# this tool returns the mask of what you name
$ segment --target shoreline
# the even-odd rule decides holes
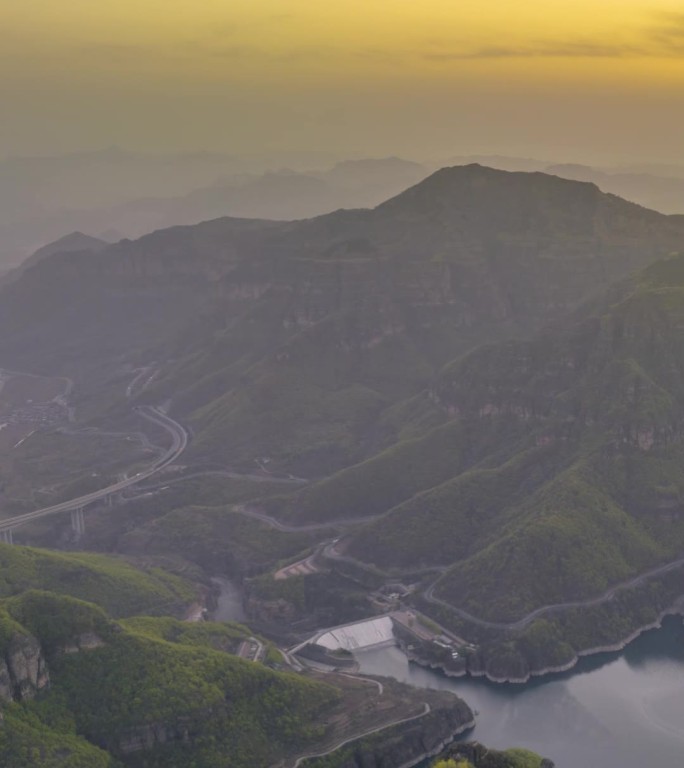
[[[471,721],[458,727],[451,736],[443,740],[438,746],[414,760],[413,758],[408,762],[402,764],[396,768],[413,768],[426,760],[439,755],[460,736],[470,730],[476,728],[476,721],[474,717]]]
[[[326,751],[321,753],[300,756],[294,759],[293,768],[297,768],[306,761],[328,756],[351,744],[398,727],[403,724],[417,720],[429,715],[431,711],[428,704],[424,712],[393,723],[389,723],[373,731],[364,733],[349,737]],[[430,750],[423,753],[396,767],[399,768],[413,768],[426,760],[441,754],[444,750],[460,736],[477,726],[474,716],[470,721],[459,726]]]
[[[399,646],[409,661],[423,667],[438,670],[447,677],[454,678],[470,677],[475,678],[484,678],[488,681],[497,684],[523,685],[529,683],[532,678],[537,679],[552,675],[565,673],[573,669],[579,662],[583,658],[604,653],[614,653],[622,651],[632,642],[645,632],[662,627],[662,620],[669,616],[679,616],[684,617],[684,607],[679,599],[672,607],[661,612],[655,620],[634,630],[626,638],[612,643],[588,648],[576,652],[572,659],[561,665],[544,667],[537,670],[532,670],[524,677],[515,677],[491,675],[485,670],[465,670],[458,672],[446,669],[441,664],[431,662],[407,651]]]

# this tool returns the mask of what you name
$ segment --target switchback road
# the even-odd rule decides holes
[[[482,619],[435,596],[434,591],[439,581],[448,570],[450,566],[433,566],[426,570],[438,571],[440,575],[423,593],[427,602],[445,607],[465,620],[482,627],[503,630],[522,630],[538,618],[544,615],[572,609],[592,607],[606,603],[613,599],[617,593],[637,587],[651,580],[684,566],[684,556],[674,560],[649,570],[637,576],[614,585],[598,596],[584,600],[572,601],[542,606],[513,622],[498,622]],[[331,528],[367,522],[383,516],[376,516],[372,518],[336,521],[322,524],[318,523],[295,526],[282,523],[276,519],[243,506],[236,506],[234,511],[260,521],[276,529],[286,533],[305,532]],[[329,559],[346,561],[360,565],[370,565],[339,553],[337,548],[338,540],[322,542],[319,546],[320,554]],[[290,568],[299,564],[295,562]]]

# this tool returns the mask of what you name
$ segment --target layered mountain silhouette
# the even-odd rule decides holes
[[[28,360],[35,345],[58,349],[69,321],[88,315],[91,336],[106,332],[112,350],[146,349],[160,343],[173,343],[176,356],[184,351],[177,333],[206,322],[215,336],[230,334],[249,314],[251,326],[263,324],[262,342],[272,346],[325,333],[333,317],[339,342],[362,354],[391,342],[419,344],[420,354],[439,364],[479,342],[533,331],[561,317],[620,278],[679,247],[684,217],[666,217],[604,194],[591,184],[572,182],[541,174],[507,173],[472,165],[441,170],[425,181],[372,210],[340,211],[310,220],[277,223],[254,220],[219,219],[190,227],[176,227],[92,252],[57,254],[29,272],[3,296],[0,311],[6,348],[13,347]],[[129,311],[142,319],[131,339]],[[70,349],[88,341],[70,333]],[[50,328],[41,327],[41,318],[49,318]]]
[[[235,157],[205,153],[170,155],[133,154],[114,148],[105,152],[84,153],[58,158],[18,158],[0,162],[0,268],[13,267],[43,243],[58,238],[75,229],[112,241],[127,237],[138,237],[155,230],[178,224],[191,224],[221,216],[285,219],[306,218],[342,208],[372,206],[426,177],[429,171],[417,163],[392,157],[341,162],[327,170],[305,170],[309,163],[327,161],[325,157],[292,158],[298,170],[267,170],[275,160]]]

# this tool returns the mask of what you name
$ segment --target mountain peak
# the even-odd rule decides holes
[[[601,192],[594,183],[566,179],[540,172],[503,171],[476,163],[472,164],[442,168],[424,180],[375,209],[380,214],[412,219],[418,216],[436,219],[447,225],[463,227],[467,222],[477,222],[491,231],[519,232],[533,228],[539,233],[554,231],[558,234],[583,231],[594,222],[600,211],[618,207],[626,214],[637,213],[655,218],[661,215]]]
[[[511,171],[494,168],[475,162],[464,165],[447,166],[438,170],[416,186],[424,186],[428,189],[446,191],[451,191],[461,187],[482,188],[486,186],[497,187],[509,190],[519,190],[528,189],[531,193],[542,192],[551,188],[570,189],[599,192],[598,187],[593,183],[562,178],[554,175],[538,171]]]
[[[61,237],[54,241],[43,246],[34,253],[27,261],[31,261],[32,263],[45,257],[60,252],[70,252],[92,250],[100,250],[110,244],[102,239],[93,236],[87,235],[79,231],[75,231]]]
[[[98,252],[110,244],[102,239],[87,235],[79,231],[74,231],[57,239],[43,246],[36,251],[3,277],[2,284],[6,284],[15,280],[28,269],[42,261],[58,253],[81,252],[91,251]]]

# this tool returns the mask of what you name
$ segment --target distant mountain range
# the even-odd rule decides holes
[[[105,240],[86,235],[80,232],[72,232],[40,248],[16,267],[5,273],[2,277],[2,285],[15,280],[26,270],[31,268],[46,258],[57,253],[69,253],[89,251],[96,252],[110,244]]]
[[[360,429],[397,399],[421,391],[445,363],[478,345],[503,338],[524,337],[566,317],[580,305],[632,271],[678,248],[684,232],[684,217],[666,217],[600,192],[596,186],[541,174],[507,173],[475,165],[445,169],[373,210],[343,211],[296,223],[222,218],[195,226],[166,229],[135,241],[42,258],[0,296],[1,350],[19,365],[40,365],[44,369],[120,365],[121,359],[175,359],[159,376],[154,397],[172,397],[181,415],[194,414],[203,434],[194,447],[212,454],[222,444],[227,455],[266,454],[297,464],[306,456],[331,456],[328,468],[359,455]],[[275,443],[267,425],[288,414]],[[225,430],[241,437],[225,444]]]
[[[66,157],[7,160],[0,168],[0,265],[14,266],[42,245],[76,230],[111,241],[127,237],[138,237],[154,230],[178,224],[191,224],[225,215],[285,219],[304,218],[342,208],[353,208],[374,205],[425,177],[430,172],[419,164],[395,158],[342,162],[325,171],[264,171],[265,158],[242,158],[206,153],[187,155],[142,155],[115,150],[105,152],[75,155]],[[325,160],[311,155],[309,162]],[[291,158],[301,164],[306,158]]]
[[[604,171],[581,165],[565,164],[549,166],[545,171],[566,178],[593,182],[604,191],[609,192],[647,207],[669,214],[680,214],[684,212],[684,174],[677,176],[660,176],[648,173]]]
[[[113,242],[125,237],[134,238],[167,226],[195,223],[224,216],[289,220],[311,217],[343,208],[373,207],[426,177],[436,165],[394,158],[345,160],[331,166],[331,157],[314,153],[267,157],[241,157],[211,153],[152,155],[128,152],[114,148],[103,152],[83,153],[57,158],[15,158],[0,163],[0,268],[15,266],[38,248],[75,230]],[[652,166],[606,169],[495,155],[451,157],[449,165],[480,164],[508,171],[540,171],[597,184],[602,190],[665,213],[684,213],[684,168]],[[291,171],[283,163],[292,162]]]

